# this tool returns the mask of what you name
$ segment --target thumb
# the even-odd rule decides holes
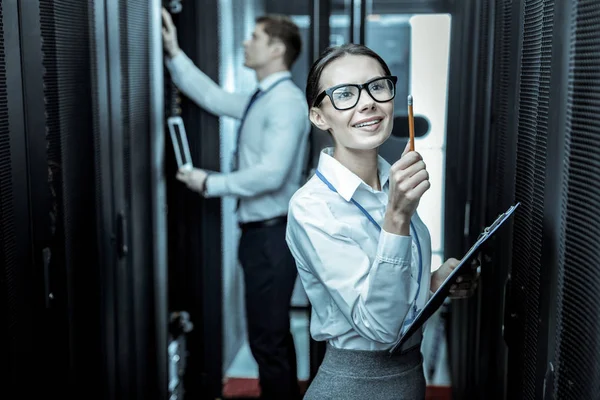
[[[401,157],[405,156],[410,150],[410,139],[409,139],[406,144],[405,149],[404,149],[402,154]]]
[[[186,183],[188,179],[188,174],[185,173],[181,171],[178,171],[176,175],[176,179],[182,182]]]

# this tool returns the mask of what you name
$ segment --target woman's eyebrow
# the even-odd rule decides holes
[[[376,75],[378,76],[374,76],[362,82],[358,83],[341,83],[328,86],[328,88],[345,85],[350,85],[363,84],[371,81],[378,78],[382,78],[386,75]]]

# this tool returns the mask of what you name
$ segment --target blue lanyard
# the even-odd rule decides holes
[[[404,326],[411,324],[416,316],[416,301],[419,295],[421,285],[422,271],[423,270],[422,263],[422,255],[420,242],[415,228],[411,220],[410,225],[414,232],[414,236],[417,247],[419,256],[418,264],[419,262],[418,287],[417,293],[415,297],[415,301],[413,305],[413,312],[412,318],[407,318],[404,323]],[[372,222],[376,227],[381,232],[381,227],[367,211],[355,200],[351,197],[350,201]],[[315,172],[318,177],[328,186],[330,190],[337,193],[336,189],[317,169]]]

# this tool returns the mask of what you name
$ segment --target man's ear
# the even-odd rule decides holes
[[[273,42],[272,47],[273,55],[276,57],[284,57],[286,51],[286,47],[284,43],[278,40],[274,41]]]
[[[323,131],[327,131],[330,127],[322,113],[320,109],[316,107],[312,107],[310,111],[309,117],[311,122],[318,128]]]

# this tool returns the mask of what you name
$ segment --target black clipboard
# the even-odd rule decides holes
[[[460,263],[446,279],[426,304],[424,308],[418,313],[413,322],[405,332],[401,336],[398,342],[394,345],[390,351],[391,354],[395,353],[443,304],[457,278],[461,275],[461,271],[469,265],[479,249],[489,238],[493,236],[504,223],[509,220],[520,204],[519,202],[512,206],[505,212],[499,215],[497,219],[480,234],[476,242],[469,250],[462,259]]]

